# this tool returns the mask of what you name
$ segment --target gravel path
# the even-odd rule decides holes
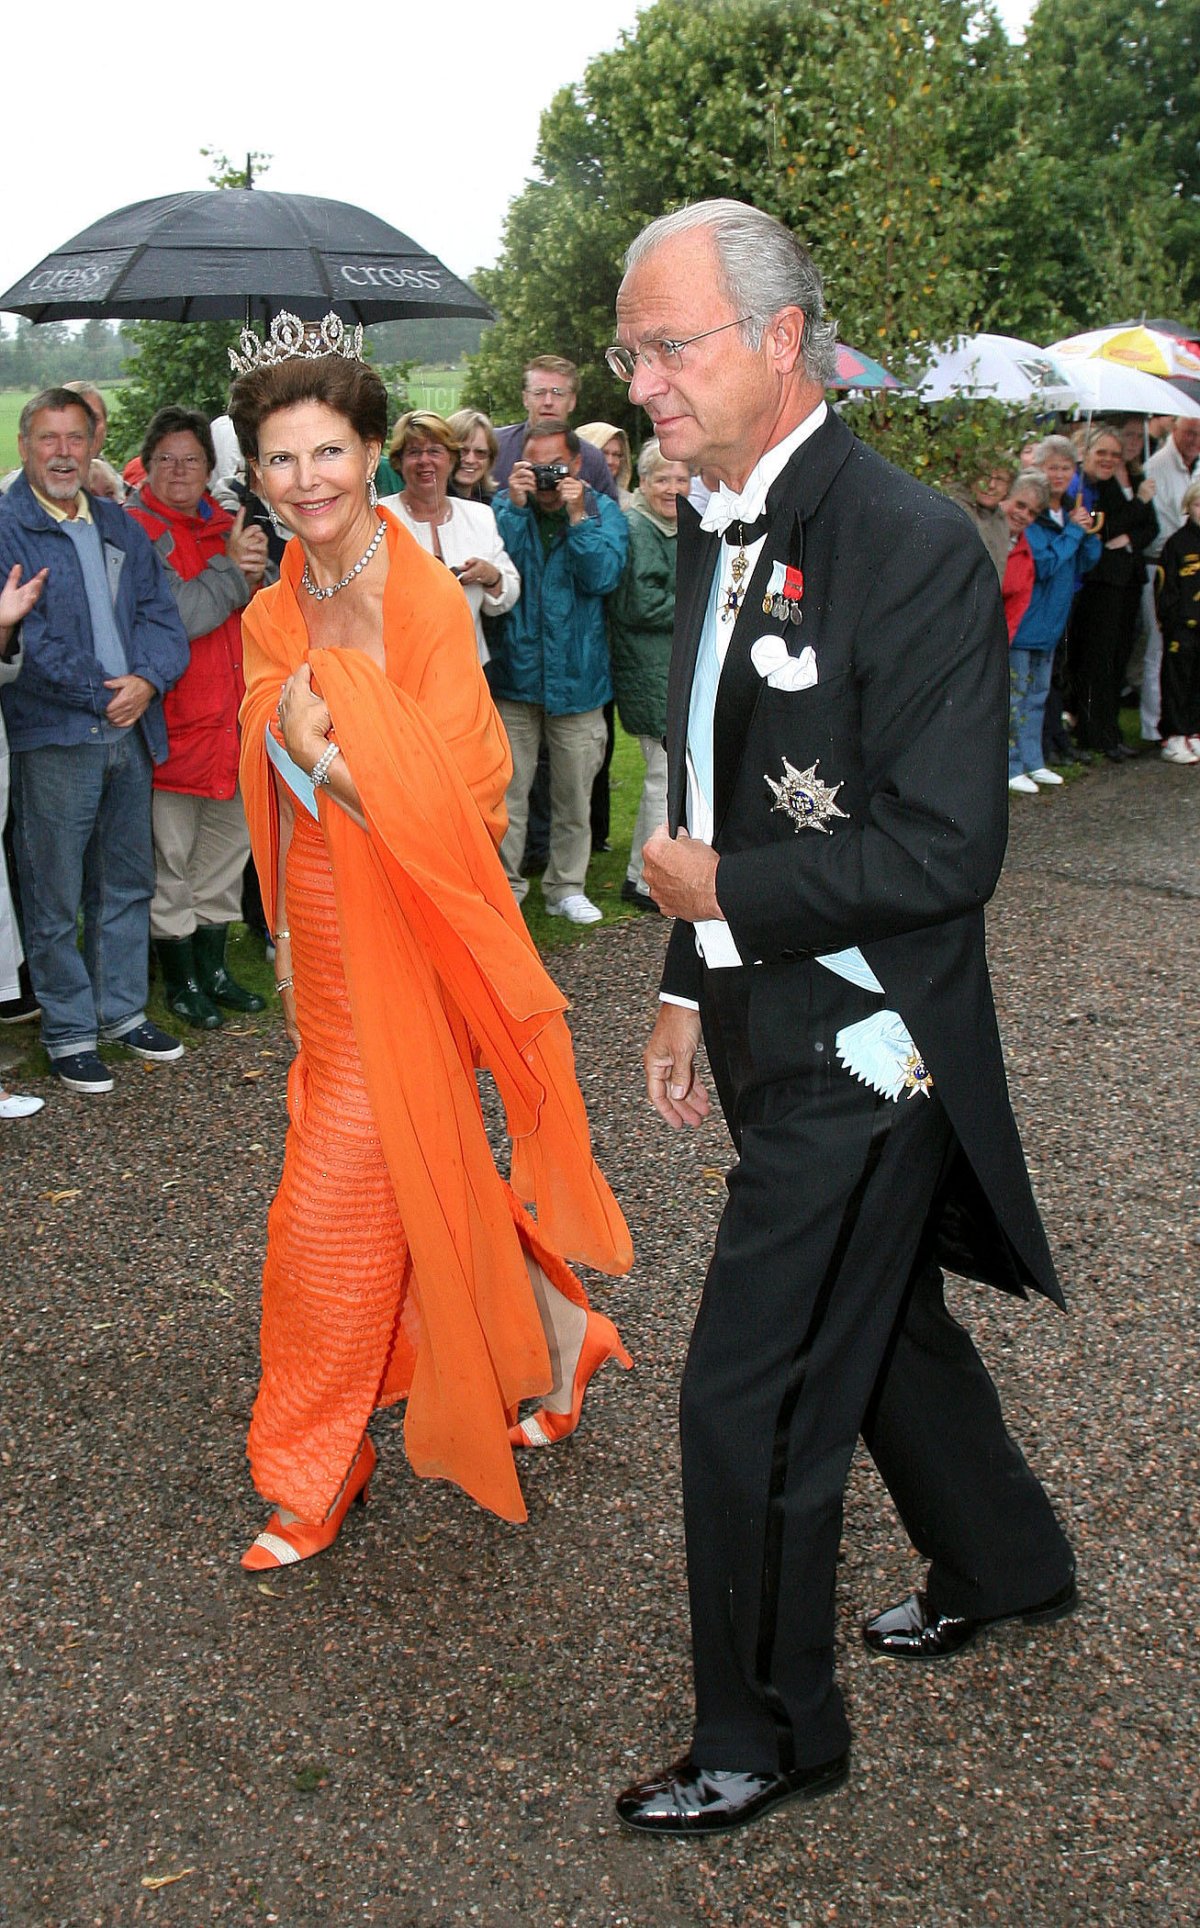
[[[687,1736],[688,1676],[674,1406],[681,1359],[722,1195],[723,1130],[679,1138],[659,1127],[640,1096],[637,1063],[664,933],[647,918],[559,957],[600,1155],[631,1220],[639,1263],[628,1281],[594,1285],[636,1355],[636,1371],[601,1375],[575,1440],[527,1463],[528,1527],[511,1529],[406,1470],[395,1413],[375,1422],[382,1467],[371,1502],[326,1558],[270,1580],[248,1581],[236,1558],[261,1521],[242,1455],[256,1375],[256,1294],[267,1206],[280,1168],[285,1044],[270,1024],[228,1030],[174,1067],[121,1066],[113,1098],[83,1101],[50,1090],[44,1112],[0,1136],[6,1315],[0,1442],[5,1523],[0,1626],[0,1920],[7,1928],[209,1922],[399,1928],[698,1928],[702,1924],[1043,1928],[1193,1922],[1200,1911],[1196,1657],[1197,1560],[1196,967],[1200,777],[1147,759],[1015,807],[1010,859],[991,922],[991,947],[1014,1096],[1073,1316],[964,1285],[957,1295],[1001,1386],[1009,1418],[1068,1521],[1079,1556],[1084,1609],[1059,1627],[990,1638],[946,1668],[911,1672],[870,1660],[857,1641],[858,1619],[904,1593],[920,1574],[870,1465],[857,1462],[850,1485],[840,1591],[840,1663],[857,1741],[849,1790],[712,1846],[645,1842],[617,1831],[610,1793],[673,1757]]]

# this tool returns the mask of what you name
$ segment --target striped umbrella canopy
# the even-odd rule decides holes
[[[839,342],[836,346],[836,374],[829,387],[845,389],[877,389],[900,390],[904,385],[877,360],[850,346]]]
[[[1145,328],[1182,342],[1200,358],[1200,323],[1186,323],[1171,319],[1142,317],[1116,324],[1119,329]]]

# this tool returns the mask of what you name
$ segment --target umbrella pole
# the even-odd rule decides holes
[[[248,190],[253,188],[254,184],[253,175],[253,153],[248,151],[246,159],[245,185]],[[247,292],[246,303],[245,324],[247,329],[251,328],[252,314],[252,296]]]

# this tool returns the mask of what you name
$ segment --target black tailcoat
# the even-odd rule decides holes
[[[1062,1303],[1010,1104],[986,960],[983,907],[997,883],[1007,836],[1008,644],[994,566],[956,507],[870,452],[833,413],[794,456],[770,492],[770,530],[736,623],[719,684],[714,721],[714,804],[718,899],[744,961],[776,964],[858,946],[918,1045],[951,1122],[958,1146],[939,1216],[937,1255],[949,1267],[1024,1295],[1029,1285]],[[668,706],[668,823],[674,835],[685,815],[687,720],[697,647],[721,539],[703,534],[694,510],[681,501],[675,633]],[[829,832],[796,826],[775,804],[766,777],[780,778],[784,759],[838,790]],[[791,653],[813,647],[820,680],[803,692],[771,689],[750,662],[752,642],[769,633],[785,636]],[[798,557],[803,571],[803,621],[797,628],[763,613],[771,562]],[[690,924],[679,921],[672,932],[662,984],[667,991],[698,998],[701,969]],[[768,974],[780,1026],[788,1025],[786,971]]]

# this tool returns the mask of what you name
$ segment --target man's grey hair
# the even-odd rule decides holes
[[[103,393],[97,385],[86,379],[70,380],[63,384],[64,388],[74,394],[82,397],[97,416],[97,426],[101,417],[107,422],[108,408]]]
[[[45,389],[30,399],[21,410],[18,425],[18,434],[23,439],[27,439],[34,417],[42,411],[57,412],[70,407],[80,409],[87,417],[89,428],[89,437],[93,440],[98,426],[98,417],[84,395],[64,386],[57,386]]]
[[[808,378],[827,387],[836,373],[836,338],[834,325],[825,314],[822,279],[810,254],[781,222],[751,206],[728,198],[697,202],[652,221],[635,239],[625,255],[626,271],[635,268],[660,246],[680,235],[703,229],[712,233],[723,293],[739,314],[747,317],[740,332],[748,347],[759,348],[771,318],[785,307],[799,307],[805,315],[802,356]]]

